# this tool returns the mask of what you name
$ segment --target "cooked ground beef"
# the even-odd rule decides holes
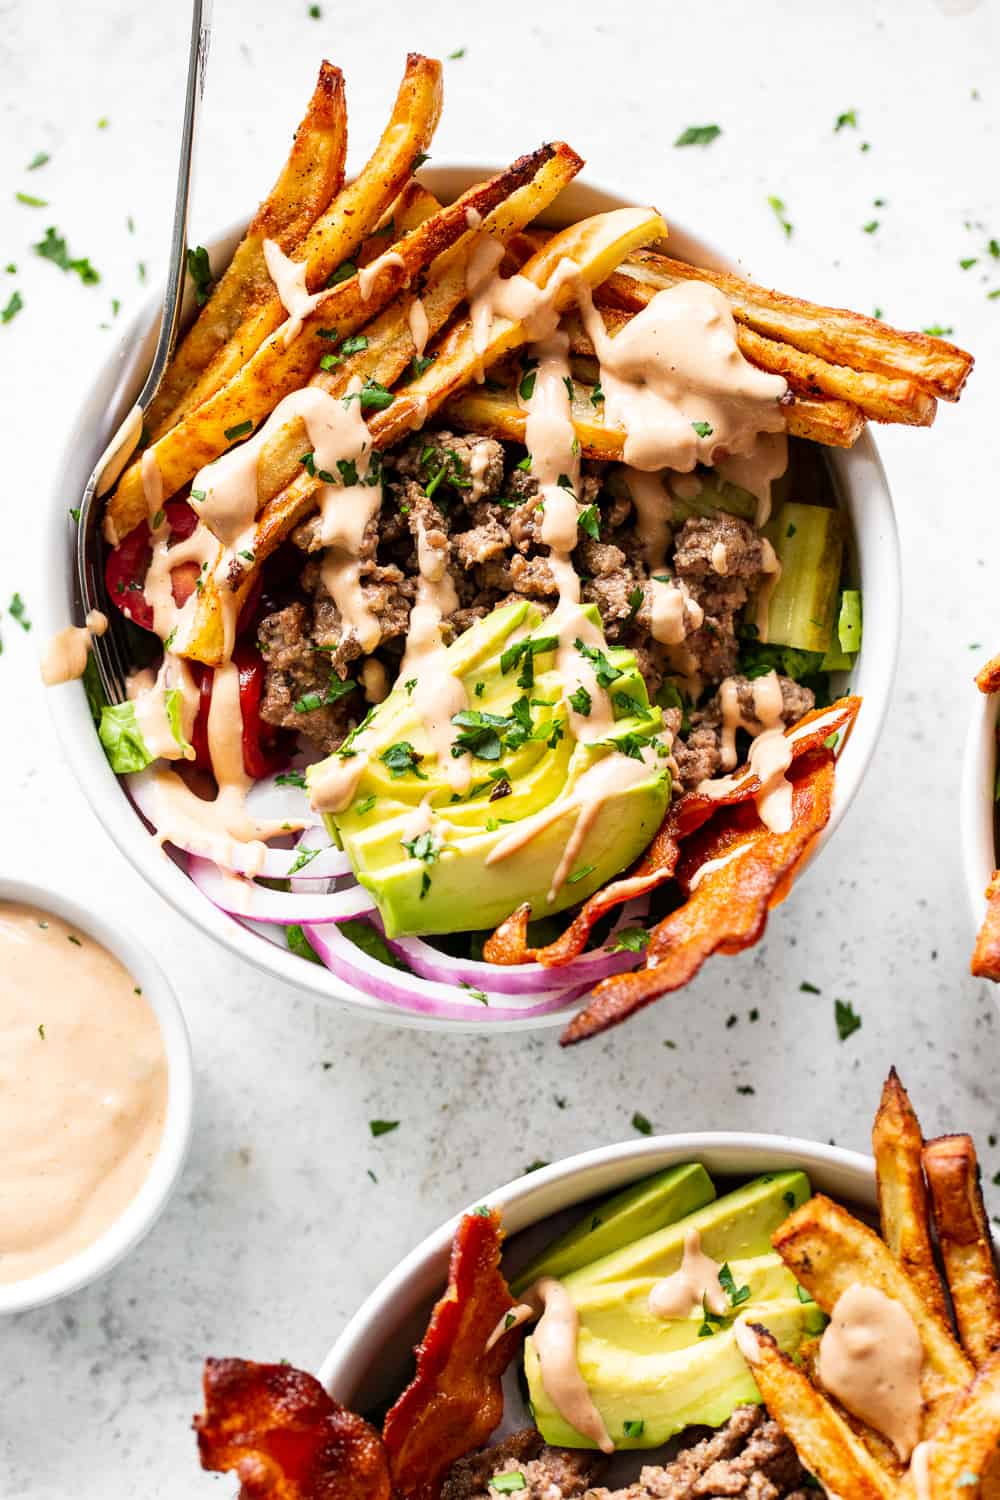
[[[453,639],[501,603],[526,597],[546,611],[554,606],[558,591],[542,539],[538,481],[518,463],[516,452],[492,438],[441,431],[416,433],[385,460],[382,512],[366,528],[358,574],[366,605],[379,621],[382,637],[378,653],[392,680],[403,650],[416,589],[419,544],[439,552],[459,603],[445,627],[445,639]],[[342,681],[358,673],[362,652],[322,583],[320,527],[314,517],[296,528],[292,540],[305,556],[296,590],[264,615],[258,631],[268,672],[261,713],[267,722],[298,730],[321,751],[330,751],[361,714],[358,693],[302,714],[293,707],[305,694],[325,691],[331,669]],[[573,555],[585,602],[597,604],[608,640],[633,651],[651,699],[678,676],[678,654],[651,637],[654,585],[637,533],[631,499],[613,479],[606,488],[606,465],[585,461],[578,499],[592,510]],[[682,523],[667,550],[666,571],[685,587],[686,663],[710,691],[738,669],[737,624],[762,575],[765,548],[749,522],[720,511]],[[687,789],[719,771],[720,717],[716,698],[690,709],[675,742],[678,788]],[[794,721],[813,704],[809,691],[782,679],[786,724]],[[741,705],[753,689],[740,678]]]
[[[489,1481],[505,1473],[521,1473],[526,1484],[516,1492],[519,1500],[576,1500],[588,1491],[594,1479],[599,1478],[606,1464],[602,1455],[583,1450],[561,1450],[546,1446],[538,1431],[528,1428],[492,1447],[459,1460],[452,1468],[444,1483],[440,1500],[496,1500],[497,1491],[489,1489]]]
[[[677,766],[677,781],[685,791],[693,788],[700,781],[715,775],[721,769],[721,742],[722,712],[718,692],[691,716],[691,729],[686,738],[675,743],[674,755]],[[810,689],[780,674],[778,678],[782,695],[782,722],[786,725],[794,724],[815,705],[815,695]],[[738,675],[734,677],[741,717],[748,723],[756,723],[752,680]]]
[[[547,1448],[537,1432],[521,1432],[495,1447],[459,1461],[450,1472],[442,1492],[442,1500],[495,1500],[496,1492],[489,1489],[489,1480],[507,1472],[522,1472],[526,1486],[516,1492],[526,1500],[648,1500],[720,1500],[724,1497],[742,1497],[746,1500],[811,1500],[808,1475],[779,1427],[761,1406],[737,1407],[726,1425],[684,1448],[666,1464],[644,1466],[637,1481],[613,1491],[591,1485],[606,1461],[590,1452]]]

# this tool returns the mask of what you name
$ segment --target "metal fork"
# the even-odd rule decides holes
[[[111,704],[125,700],[128,663],[127,638],[120,610],[107,596],[103,570],[100,507],[95,503],[111,489],[140,442],[145,413],[156,394],[177,339],[185,282],[189,200],[198,108],[203,96],[210,35],[211,0],[193,0],[189,57],[174,212],[165,295],[157,343],[148,375],[135,403],[94,467],[80,502],[76,553],[77,577],[85,614],[100,608],[109,620],[107,632],[93,641],[95,659],[104,692]]]

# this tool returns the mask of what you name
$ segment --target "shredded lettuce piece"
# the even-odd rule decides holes
[[[113,771],[117,774],[126,774],[141,771],[149,765],[153,758],[138,727],[134,702],[128,701],[124,703],[104,706],[98,730],[99,737]]]
[[[165,693],[164,700],[166,716],[176,743],[183,753],[189,752],[192,748],[184,734],[182,720],[182,701],[180,689],[170,689]]]

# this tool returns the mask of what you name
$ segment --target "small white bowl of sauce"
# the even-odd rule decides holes
[[[37,1307],[81,1288],[112,1268],[151,1229],[180,1177],[192,1132],[193,1068],[189,1036],[180,1006],[157,964],[131,936],[62,895],[18,880],[0,881],[0,1256],[0,1315]]]

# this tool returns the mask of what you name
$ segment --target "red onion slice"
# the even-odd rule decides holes
[[[539,1017],[568,1006],[586,987],[577,985],[535,992],[532,1004],[512,1005],[510,996],[476,989],[476,998],[462,999],[462,990],[453,984],[437,983],[392,969],[366,953],[331,925],[316,926],[306,923],[304,929],[307,938],[330,971],[345,982],[378,1000],[424,1015],[479,1023]],[[485,996],[485,1003],[478,998],[479,992]]]
[[[356,885],[328,893],[306,893],[275,891],[238,875],[221,870],[212,861],[190,855],[188,859],[188,871],[194,884],[214,904],[231,915],[255,921],[303,925],[333,923],[362,915],[374,908],[374,899],[363,887]]]
[[[464,983],[502,995],[536,994],[556,981],[567,987],[575,985],[592,986],[605,976],[633,967],[637,954],[630,952],[611,953],[603,949],[584,954],[564,966],[547,968],[536,962],[505,966],[494,965],[487,962],[460,958],[443,952],[422,938],[386,938],[387,945],[417,974],[426,979],[443,983]]]

